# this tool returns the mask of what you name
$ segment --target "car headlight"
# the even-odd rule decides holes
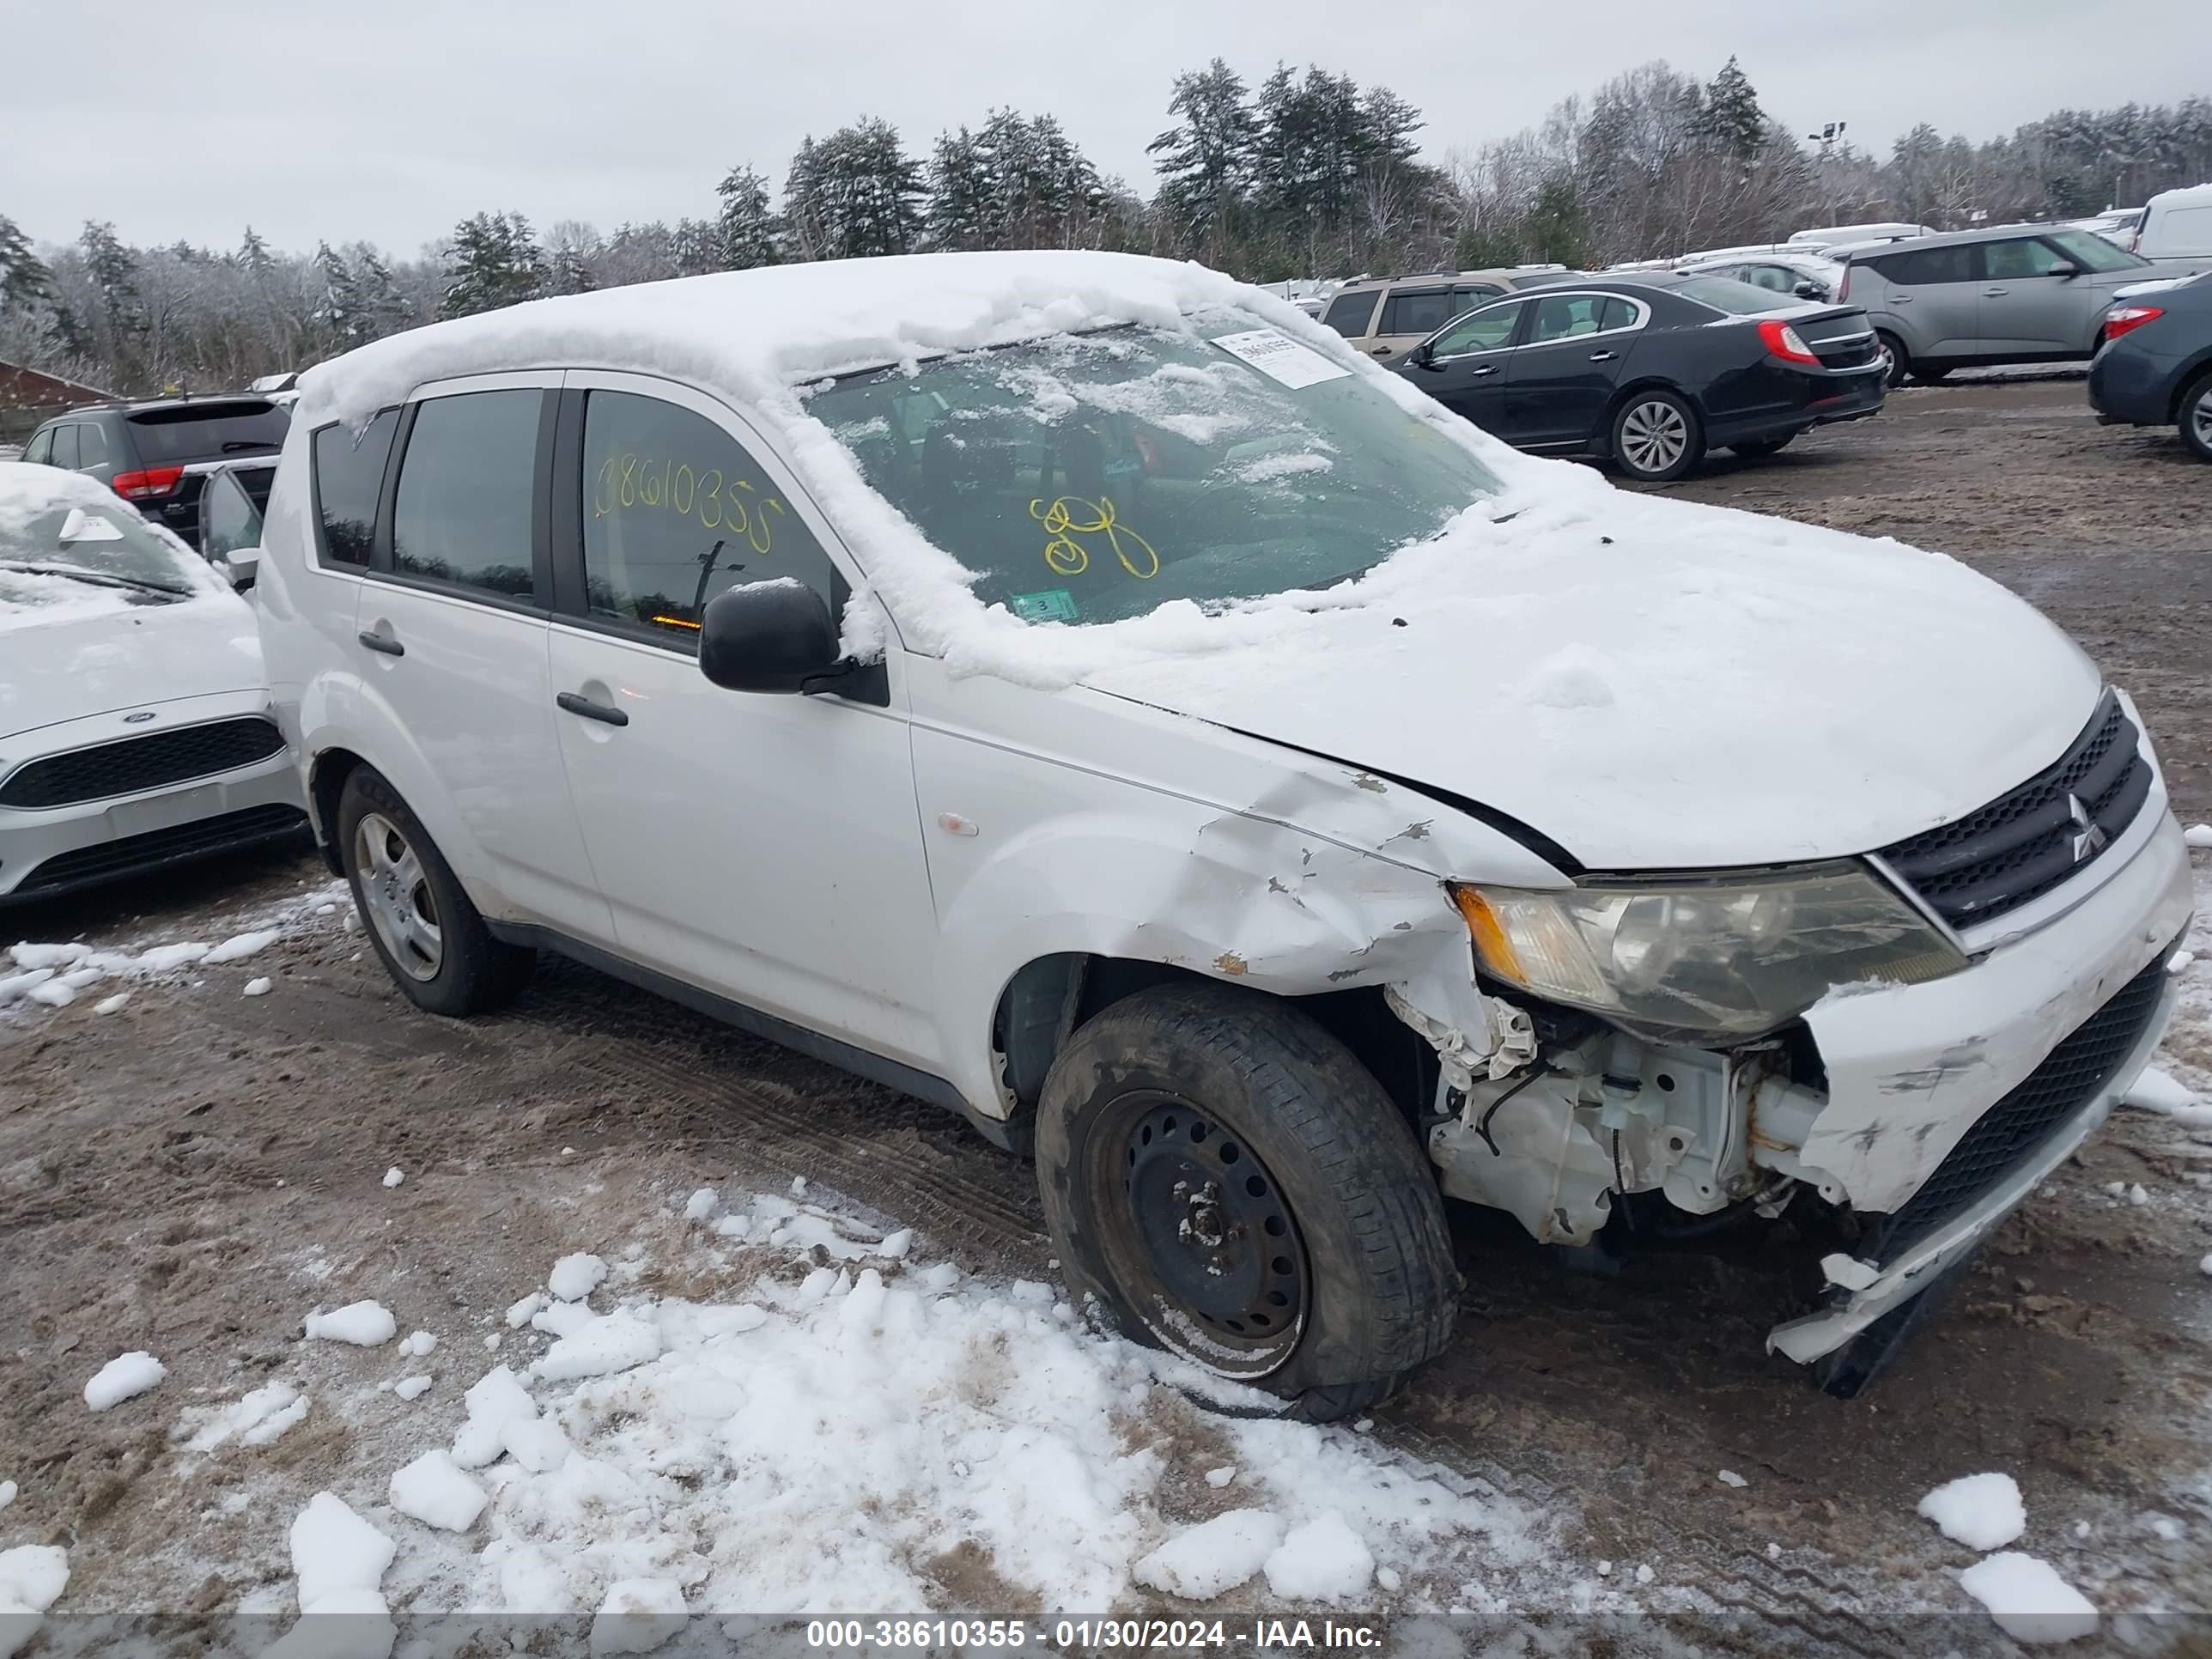
[[[1910,983],[1941,977],[1967,965],[1961,952],[1903,898],[1859,863],[1847,861],[1761,872],[1610,878],[1559,891],[1458,884],[1450,890],[1470,929],[1478,960],[1490,975],[1536,995],[1665,1031],[1740,1036],[1763,1035],[1807,1009],[1837,986],[1865,981]]]

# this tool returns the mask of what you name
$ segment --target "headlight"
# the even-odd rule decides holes
[[[1855,861],[1753,874],[1615,878],[1558,891],[1455,884],[1451,891],[1470,928],[1478,959],[1487,973],[1537,995],[1666,1031],[1741,1036],[1767,1032],[1810,1006],[1836,986],[1865,980],[1908,983],[1941,977],[1966,966],[1965,957],[1899,896]]]

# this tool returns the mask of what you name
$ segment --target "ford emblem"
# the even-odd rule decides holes
[[[151,720],[155,718],[155,713],[151,711],[142,711],[128,714],[123,717],[125,724],[141,724]]]

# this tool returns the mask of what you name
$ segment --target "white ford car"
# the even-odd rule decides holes
[[[387,338],[308,374],[269,507],[258,607],[273,690],[322,832],[399,988],[427,1011],[461,1016],[514,996],[549,948],[962,1112],[995,1142],[1034,1150],[1044,1208],[1071,1290],[1129,1334],[1328,1417],[1370,1404],[1448,1340],[1457,1285],[1442,1199],[1504,1209],[1543,1242],[1613,1246],[1788,1217],[1814,1244],[1806,1310],[1769,1339],[1840,1392],[1861,1386],[1937,1284],[2100,1122],[2160,1036],[2191,889],[2153,750],[2126,696],[2032,608],[1958,563],[1896,544],[1618,492],[1586,470],[1519,457],[1400,383],[1291,307],[1198,268],[1110,255],[947,255],[771,269],[555,299]]]
[[[252,609],[201,557],[94,478],[45,465],[0,462],[0,904],[47,898],[112,878],[301,833],[306,823],[298,776],[270,711]]]

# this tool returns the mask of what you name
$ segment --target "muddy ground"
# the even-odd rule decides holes
[[[620,1248],[699,1184],[811,1181],[921,1226],[927,1249],[979,1269],[1048,1273],[1030,1174],[947,1115],[554,961],[511,1012],[463,1024],[413,1014],[341,916],[312,921],[253,962],[138,990],[122,1011],[0,1013],[0,1475],[21,1483],[0,1543],[61,1542],[71,1551],[70,1607],[210,1610],[283,1589],[283,1525],[322,1486],[380,1492],[381,1470],[432,1440],[484,1361],[482,1337],[562,1252]],[[1822,1650],[1967,1646],[1989,1632],[1948,1572],[1972,1560],[1912,1515],[1919,1494],[1952,1476],[1996,1468],[2019,1479],[2031,1517],[2026,1541],[2109,1611],[2212,1607],[2212,1282],[2197,1267],[2211,1243],[2211,1139],[2128,1112],[2007,1227],[1975,1274],[1879,1387],[1855,1403],[1826,1399],[1759,1342],[1790,1289],[1769,1253],[1662,1255],[1607,1277],[1574,1270],[1471,1213],[1459,1218],[1464,1303],[1453,1349],[1378,1415],[1377,1437],[1557,1513],[1572,1553],[1654,1568],[1656,1605],[1751,1607]],[[2212,814],[2212,469],[2188,462],[2172,438],[2094,427],[2075,376],[1905,390],[1880,419],[1814,435],[1763,466],[1723,465],[1674,493],[1914,540],[1959,554],[2035,600],[2139,696],[2186,817]],[[0,919],[0,939],[208,938],[328,880],[309,856],[246,859]],[[412,1407],[362,1387],[358,1357],[300,1350],[303,1312],[374,1296],[441,1334],[437,1389]],[[168,1431],[180,1405],[229,1399],[283,1365],[332,1402],[259,1458],[186,1473]],[[161,1412],[89,1413],[84,1380],[113,1352],[144,1346],[168,1363]],[[2170,1044],[2179,1064],[2212,1068],[2212,1031],[2190,1025]],[[2106,1195],[2110,1182],[2142,1185],[2147,1205]],[[273,975],[274,994],[242,998],[249,975]]]

